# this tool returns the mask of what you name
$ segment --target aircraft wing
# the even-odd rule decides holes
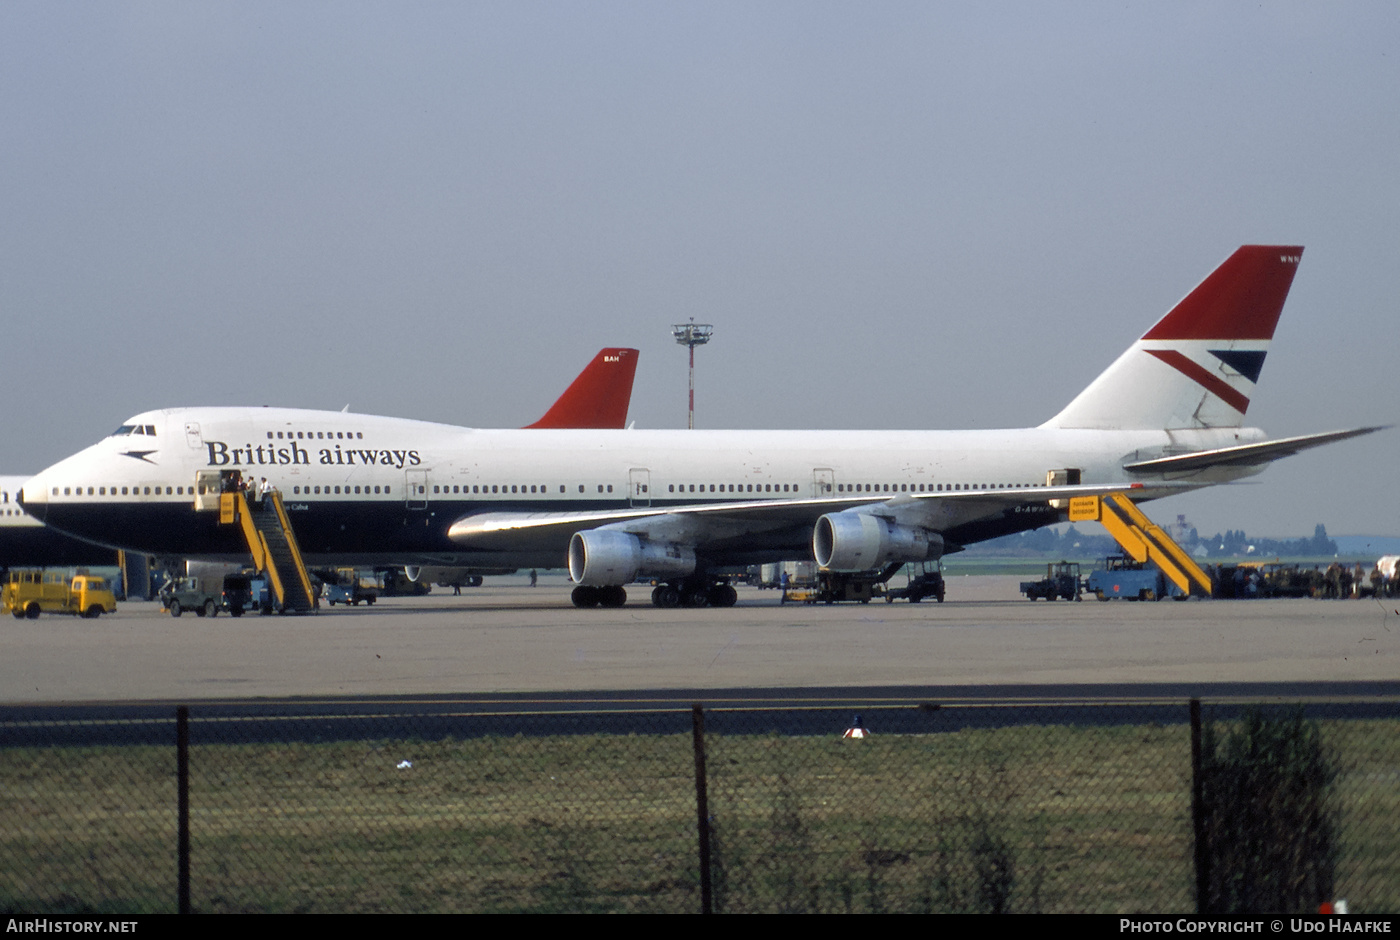
[[[449,526],[448,538],[465,547],[501,551],[565,551],[574,532],[607,527],[657,541],[676,542],[702,548],[711,545],[722,546],[728,540],[787,530],[803,531],[808,539],[813,525],[824,514],[852,510],[939,532],[1024,507],[1044,508],[1049,500],[1067,500],[1073,497],[1128,492],[1135,500],[1155,498],[1191,488],[1187,483],[1083,485],[915,494],[901,493],[881,501],[871,501],[871,494],[817,498],[700,503],[678,506],[573,512],[486,512],[465,516]]]
[[[1388,426],[1373,426],[1347,430],[1326,432],[1156,458],[1125,464],[1124,470],[1141,473],[1162,473],[1193,472],[1222,466],[1253,465],[1264,464],[1315,447],[1368,434],[1384,429]]]

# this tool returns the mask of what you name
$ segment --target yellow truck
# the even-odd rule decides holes
[[[83,574],[69,576],[35,570],[16,569],[10,572],[8,579],[0,591],[0,608],[9,612],[16,618],[37,619],[41,612],[70,614],[88,618],[96,618],[102,614],[114,612],[116,608],[115,597],[104,578]]]

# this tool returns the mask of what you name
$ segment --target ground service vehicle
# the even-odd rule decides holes
[[[371,582],[367,583],[367,579],[361,578],[354,568],[337,569],[337,579],[335,583],[326,583],[325,588],[325,596],[330,607],[338,603],[357,606],[362,602],[372,606],[378,598],[378,588]]]
[[[886,585],[883,593],[887,603],[903,598],[912,603],[918,603],[926,597],[935,598],[940,604],[944,601],[946,590],[944,578],[937,562],[930,563],[926,562],[910,571],[907,585],[902,588],[891,588]]]
[[[1156,567],[1121,555],[1106,557],[1104,567],[1093,571],[1086,582],[1086,589],[1091,592],[1101,601],[1117,598],[1132,600],[1159,600],[1164,597],[1185,597],[1184,593]]]
[[[41,612],[70,614],[88,618],[96,618],[102,614],[114,612],[116,608],[115,596],[104,578],[81,574],[70,577],[59,573],[45,573],[39,570],[16,569],[10,572],[9,578],[0,594],[0,606],[17,618],[37,619]]]
[[[244,610],[254,605],[251,578],[247,575],[229,575],[222,578],[212,577],[183,577],[167,584],[159,593],[162,606],[169,611],[172,617],[179,617],[186,611],[192,611],[199,617],[216,617],[220,610],[225,610],[235,617],[241,616]]]
[[[238,617],[242,615],[245,610],[253,609],[255,605],[253,600],[252,575],[242,573],[224,576],[223,588],[220,606],[227,610],[231,616]]]
[[[1083,587],[1080,578],[1080,564],[1062,561],[1058,563],[1047,563],[1046,578],[1036,581],[1020,582],[1020,591],[1033,601],[1041,596],[1051,602],[1058,598],[1080,600]]]

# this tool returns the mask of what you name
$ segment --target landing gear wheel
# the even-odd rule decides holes
[[[571,599],[575,607],[582,609],[589,609],[598,606],[600,600],[596,588],[579,585],[572,590]]]
[[[718,608],[732,607],[737,601],[737,591],[730,585],[726,583],[714,586],[707,594],[707,600],[710,606]]]
[[[709,605],[709,598],[708,594],[704,589],[687,588],[681,592],[681,605],[688,608],[703,608]]]
[[[674,585],[662,584],[653,590],[653,604],[659,608],[668,609],[673,609],[681,606],[681,593]]]

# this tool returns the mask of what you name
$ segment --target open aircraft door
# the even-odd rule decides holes
[[[405,505],[408,510],[423,510],[427,509],[428,471],[424,470],[405,470],[406,489],[405,494]]]
[[[649,469],[643,468],[631,468],[629,472],[629,495],[631,507],[647,508],[651,505],[649,490]]]

